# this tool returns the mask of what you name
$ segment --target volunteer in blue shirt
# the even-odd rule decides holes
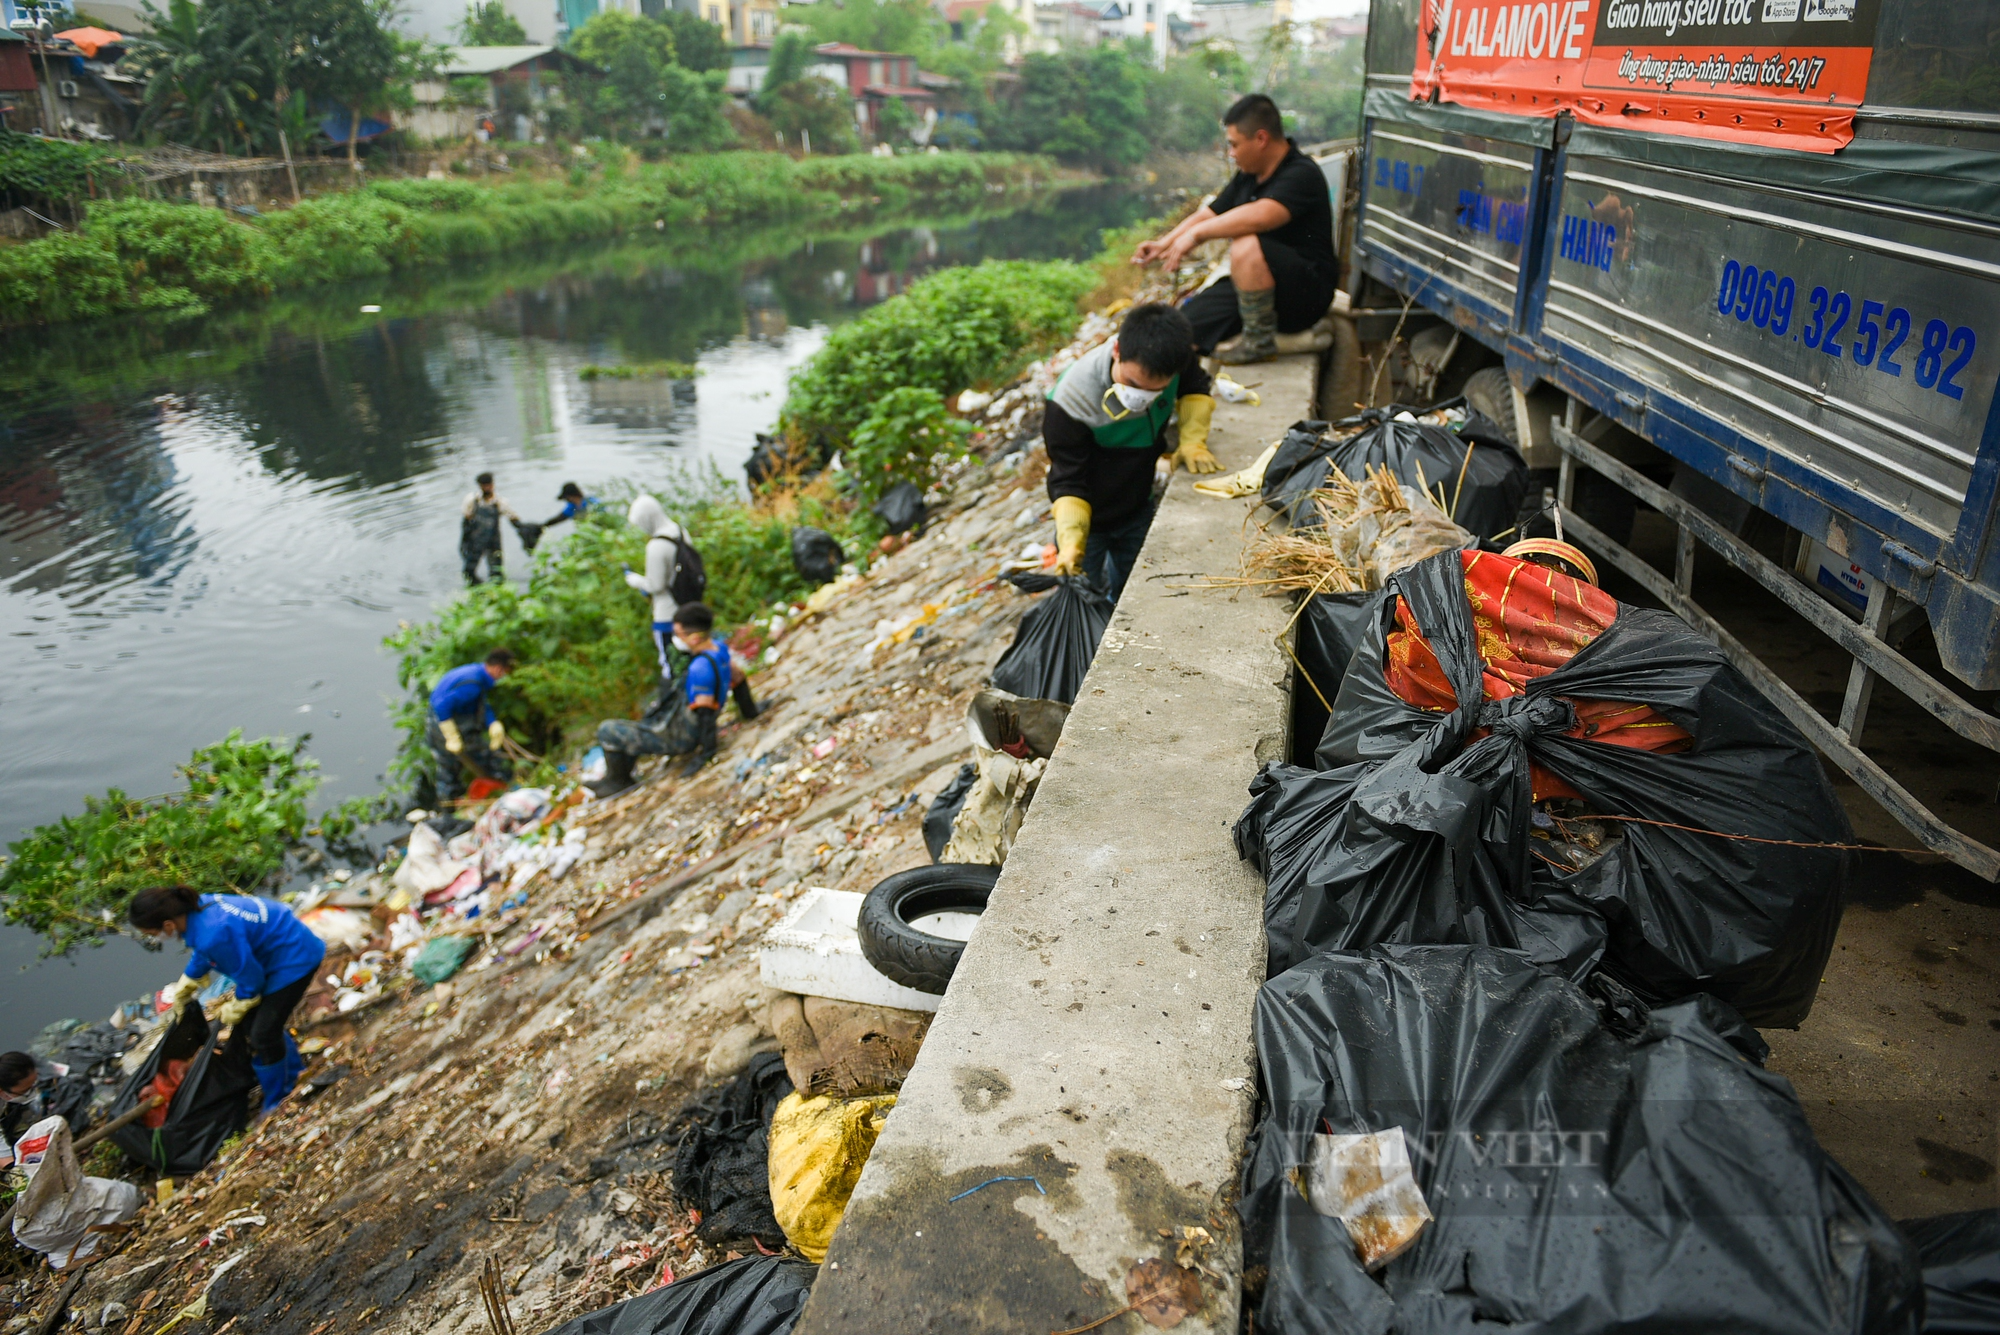
[[[561,502],[561,509],[553,516],[541,523],[540,528],[545,529],[559,523],[573,520],[601,504],[598,498],[586,495],[575,482],[566,482],[561,488],[557,499]]]
[[[263,1092],[262,1111],[268,1113],[289,1093],[304,1065],[288,1029],[289,1016],[306,993],[325,954],[325,945],[285,905],[277,901],[234,894],[199,894],[184,885],[141,890],[132,900],[127,914],[132,925],[151,936],[183,938],[194,953],[169,996],[176,1010],[199,993],[209,972],[219,970],[234,983],[235,999],[220,1006],[218,1020],[246,1035],[254,1070]]]
[[[642,755],[689,756],[681,776],[690,776],[699,771],[718,750],[718,713],[725,697],[734,696],[741,719],[750,720],[761,712],[739,667],[732,663],[728,643],[713,636],[714,613],[706,604],[690,602],[675,609],[672,630],[678,644],[690,654],[690,660],[678,683],[668,683],[680,693],[656,703],[642,720],[610,719],[600,724],[596,735],[607,765],[605,777],[587,785],[597,797],[609,797],[632,787],[635,762]]]
[[[437,801],[446,802],[462,797],[468,786],[467,769],[475,776],[506,782],[512,778],[511,765],[500,751],[505,739],[505,729],[486,700],[487,693],[514,668],[516,660],[512,651],[499,647],[488,654],[483,661],[456,667],[443,676],[431,693],[425,735],[434,755]]]

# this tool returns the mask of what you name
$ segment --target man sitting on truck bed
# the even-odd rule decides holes
[[[1139,245],[1134,263],[1159,262],[1171,274],[1194,246],[1212,239],[1230,238],[1230,275],[1183,303],[1200,352],[1228,365],[1255,362],[1277,355],[1276,335],[1307,331],[1329,311],[1339,282],[1330,199],[1324,174],[1283,132],[1279,111],[1270,97],[1251,93],[1233,104],[1222,119],[1229,149],[1239,171],[1216,197],[1162,237]],[[1219,349],[1217,345],[1241,330],[1241,338]]]

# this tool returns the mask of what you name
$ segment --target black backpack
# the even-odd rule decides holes
[[[669,590],[678,605],[702,601],[707,587],[707,579],[702,557],[683,535],[675,539],[676,555],[675,567]]]

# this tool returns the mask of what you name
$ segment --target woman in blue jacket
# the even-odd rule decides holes
[[[187,886],[144,889],[133,898],[127,915],[134,926],[154,937],[183,938],[194,953],[169,996],[176,1008],[198,994],[210,970],[219,970],[234,983],[235,999],[219,1008],[218,1019],[230,1027],[244,1026],[254,1069],[263,1091],[262,1112],[269,1113],[292,1088],[304,1064],[286,1025],[291,1013],[303,997],[325,955],[325,945],[281,902],[243,895],[198,894]]]

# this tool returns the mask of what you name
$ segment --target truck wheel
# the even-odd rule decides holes
[[[862,951],[872,967],[896,983],[933,995],[943,995],[962,955],[964,942],[922,931],[911,923],[930,914],[949,912],[982,914],[1001,869],[986,865],[943,863],[894,873],[876,885],[865,898],[856,924]]]

